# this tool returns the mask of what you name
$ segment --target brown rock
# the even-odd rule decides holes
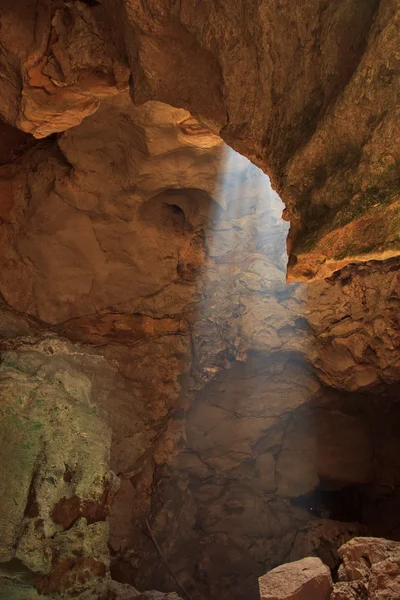
[[[342,0],[327,7],[324,0],[306,1],[294,12],[289,1],[272,0],[262,7],[257,0],[247,1],[245,18],[242,4],[228,0],[217,6],[212,0],[204,0],[201,12],[193,6],[178,7],[163,0],[149,0],[146,9],[127,0],[95,2],[27,2],[6,0],[2,12],[0,72],[2,83],[0,110],[5,119],[39,138],[71,128],[98,109],[101,100],[126,89],[131,75],[131,93],[136,103],[155,100],[186,108],[207,125],[193,124],[189,115],[180,121],[180,132],[189,139],[214,132],[269,172],[286,205],[287,218],[291,220],[289,278],[302,279],[323,278],[351,262],[390,258],[399,254],[399,148],[397,131],[399,84],[397,68],[399,7],[395,0]],[[182,267],[187,279],[196,271],[196,260]]]
[[[302,557],[307,556],[316,556],[332,570],[338,567],[340,560],[338,549],[344,544],[349,541],[355,536],[365,535],[368,531],[366,527],[358,523],[341,522],[336,520],[318,518],[310,521],[296,533],[295,540],[290,555],[290,560],[297,560]]]
[[[104,489],[102,497],[93,501],[89,499],[83,500],[75,495],[68,498],[61,498],[54,507],[51,516],[52,520],[59,525],[66,529],[70,528],[78,519],[84,517],[89,525],[99,521],[105,521],[110,511],[110,507],[119,488],[120,483],[117,477],[113,476],[104,481]]]
[[[0,290],[8,305],[0,298],[0,344],[3,352],[4,383],[19,379],[3,394],[13,413],[0,413],[6,426],[1,445],[7,520],[0,520],[5,537],[1,555],[7,560],[15,554],[42,575],[46,589],[56,589],[56,578],[67,594],[92,593],[108,584],[108,540],[112,552],[112,574],[141,588],[171,589],[172,582],[142,524],[148,516],[165,556],[184,584],[201,598],[258,598],[257,575],[285,560],[316,554],[331,567],[337,566],[336,548],[351,535],[362,533],[355,524],[331,520],[359,518],[360,506],[352,504],[349,488],[368,496],[373,490],[398,485],[398,409],[391,405],[389,384],[399,380],[400,352],[398,330],[399,260],[346,267],[332,278],[307,285],[285,284],[287,224],[279,221],[283,205],[259,170],[220,142],[218,118],[208,120],[213,132],[186,112],[154,101],[137,108],[124,93],[102,102],[97,112],[60,136],[38,142],[5,129],[4,164],[0,169]],[[99,27],[101,6],[71,1],[55,7],[44,20],[51,31],[34,37],[48,41],[23,70],[21,127],[31,127],[34,117],[37,137],[58,127],[68,127],[95,110],[102,92],[115,94],[114,69]],[[327,258],[330,246],[340,255],[350,240],[360,235],[359,251],[397,224],[391,202],[385,208],[372,206],[370,215],[351,214],[351,223],[335,221],[333,234],[324,221],[320,239],[295,251],[305,259],[290,267],[300,277],[322,276],[349,258]],[[316,152],[311,131],[310,145],[293,147],[292,159],[286,155],[277,135],[275,147],[282,160],[283,176],[293,182],[291,212],[300,197],[308,227],[300,235],[311,235],[325,209],[318,204],[328,198],[332,214],[349,192],[340,185],[341,156],[320,189],[302,175],[298,160],[305,152],[310,170],[325,159],[325,145]],[[36,419],[27,445],[19,400],[23,389],[38,385],[42,396],[37,407],[45,428]],[[112,432],[111,463],[124,481],[112,511],[110,538],[105,520],[114,494],[107,493],[109,428]],[[214,70],[210,77],[193,83],[200,96],[208,84],[218,86],[219,70],[208,52],[197,52],[207,22],[190,50],[195,67],[210,59]],[[194,31],[178,25],[190,7],[177,5],[169,35],[181,37],[184,50]],[[323,40],[342,13],[330,7],[314,16]],[[396,587],[396,558],[378,562],[377,591],[382,579]],[[233,119],[222,134],[233,140],[253,127],[257,104],[245,124]],[[328,495],[327,520],[314,519],[313,493],[322,491]],[[393,492],[384,524],[386,532],[393,526],[399,498]],[[389,129],[388,140],[375,136],[370,160],[348,157],[371,165],[381,146],[393,136]],[[144,53],[135,58],[136,66],[154,51],[153,40],[143,39]],[[277,18],[271,1],[257,27]],[[344,502],[332,507],[332,490],[343,492]],[[280,1],[282,22],[295,23]],[[349,1],[338,3],[344,14],[353,15]],[[242,140],[246,153],[255,140],[250,136]],[[306,4],[297,10],[296,23],[302,21]],[[388,113],[378,123],[390,126],[390,99]],[[12,30],[2,18],[1,37]],[[375,396],[368,392],[379,383],[383,393]],[[124,19],[128,30],[136,7]],[[217,29],[222,2],[215,6]],[[309,47],[307,35],[300,31],[299,39]],[[179,61],[180,44],[170,52]],[[146,71],[135,78],[139,90]],[[372,500],[371,512],[384,513]],[[283,104],[276,116],[282,126]],[[220,56],[221,48],[213,47],[210,54]],[[235,116],[246,110],[247,97]],[[185,79],[175,91],[184,93]],[[309,191],[315,204],[307,208]]]
[[[299,561],[283,565],[274,569],[259,579],[260,596],[262,600],[329,600],[332,588],[332,582],[329,569],[317,558],[306,558]]]
[[[287,218],[291,220],[289,276],[296,279],[310,279],[327,276],[350,262],[389,258],[399,254],[399,172],[398,113],[399,81],[397,64],[399,9],[397,0],[340,0],[328,6],[323,0],[303,2],[295,11],[290,1],[271,0],[261,4],[256,0],[241,2],[204,0],[201,11],[194,5],[179,6],[162,0],[149,0],[145,9],[126,0],[106,1],[104,5],[114,23],[114,32],[126,50],[133,77],[131,93],[137,103],[154,99],[184,107],[220,133],[226,142],[255,161],[271,176],[286,205]]]
[[[344,562],[339,571],[342,581],[334,586],[334,591],[332,595],[332,600],[340,600],[350,598],[354,598],[358,600],[394,600],[400,597],[400,543],[378,538],[359,537],[351,540],[339,549],[339,554]]]
[[[370,600],[391,600],[394,598],[400,598],[400,552],[397,552],[397,555],[393,556],[372,566],[368,587],[368,596]]]
[[[298,496],[313,490],[317,486],[319,481],[335,481],[338,485],[345,486],[351,482],[358,483],[364,483],[370,481],[372,474],[372,449],[367,425],[357,418],[337,410],[328,414],[324,409],[317,409],[312,413],[298,418],[294,424],[290,425],[287,431],[281,452],[278,457],[276,469],[278,481],[278,494],[285,496]]]
[[[368,590],[365,584],[361,581],[356,581],[352,582],[340,582],[335,584],[333,591],[331,595],[331,600],[368,600]]]
[[[138,591],[130,585],[126,585],[113,581],[109,585],[109,595],[106,600],[180,600],[180,597],[175,593],[164,593],[156,591],[150,591],[142,593]]]
[[[400,542],[396,542],[380,538],[364,537],[357,537],[348,542],[339,549],[339,555],[343,561],[343,566],[346,580],[351,581],[367,578],[370,576],[370,571],[373,566],[389,559],[393,559],[397,560],[400,554]]]
[[[13,123],[26,132],[32,133],[36,138],[43,138],[55,132],[61,132],[80,123],[82,119],[96,111],[101,99],[111,96],[127,88],[129,72],[116,55],[116,51],[107,34],[107,23],[100,7],[94,10],[83,3],[66,2],[62,7],[52,6],[47,0],[39,6],[31,2],[23,7],[7,1],[2,16],[4,23],[1,32],[3,54],[0,66],[5,82],[0,98],[0,111],[8,121]]]
[[[37,578],[36,583],[37,588],[40,593],[47,594],[55,592],[63,594],[78,584],[84,586],[87,582],[93,578],[100,577],[104,578],[107,570],[107,566],[93,558],[68,558],[56,560],[53,565],[49,575],[41,576]]]

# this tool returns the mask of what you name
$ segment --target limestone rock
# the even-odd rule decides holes
[[[316,410],[313,415],[307,414],[304,419],[300,419],[288,428],[281,452],[278,459],[276,468],[279,484],[277,493],[287,496],[299,496],[312,490],[319,480],[340,482],[343,486],[350,482],[366,483],[371,479],[372,451],[366,426],[354,417],[336,411],[328,417],[324,410]]]
[[[130,80],[132,96],[137,104],[153,99],[187,109],[231,145],[269,172],[286,205],[286,217],[291,219],[289,277],[301,280],[326,277],[351,262],[390,258],[399,254],[399,148],[397,130],[399,89],[397,67],[399,9],[396,0],[343,0],[327,8],[324,1],[308,2],[294,12],[289,1],[270,0],[265,6],[256,0],[244,3],[226,0],[216,7],[212,0],[204,1],[200,12],[193,6],[180,7],[163,0],[150,0],[145,9],[126,0],[98,2],[67,2],[61,5],[45,0],[39,3],[6,0],[2,9],[1,46],[3,50],[0,65],[3,84],[0,97],[3,118],[39,138],[74,127],[98,109],[101,100],[127,88]],[[187,117],[181,127],[188,137],[205,129]],[[251,286],[254,278],[246,276]]]
[[[2,393],[1,422],[1,451],[3,468],[1,474],[2,514],[8,516],[1,519],[1,560],[8,563],[2,569],[7,574],[14,558],[21,562],[35,578],[36,587],[44,594],[101,593],[108,570],[108,554],[107,547],[108,527],[106,523],[108,496],[113,485],[109,470],[110,431],[91,409],[87,389],[88,380],[75,371],[49,372],[45,357],[37,353],[26,354],[22,359],[11,353],[4,357],[0,371],[0,382]]]
[[[258,600],[257,576],[287,560],[314,554],[335,569],[338,545],[366,531],[353,522],[361,515],[374,531],[392,529],[399,499],[398,398],[400,339],[398,335],[399,259],[348,266],[328,280],[297,284],[285,282],[287,224],[280,221],[283,204],[261,171],[222,143],[220,137],[185,111],[154,101],[135,107],[125,92],[103,101],[97,111],[75,127],[41,142],[6,127],[0,170],[0,338],[2,383],[6,402],[19,417],[13,427],[6,409],[5,448],[6,479],[5,510],[11,517],[1,524],[7,573],[24,565],[21,584],[30,594],[33,568],[43,592],[55,595],[74,593],[86,600],[108,593],[109,565],[113,576],[140,589],[173,589],[174,584],[147,533],[143,518],[148,519],[167,561],[194,598]],[[92,19],[101,7],[67,2],[51,19],[61,38],[54,42],[57,55],[72,78],[82,75],[75,41],[82,40],[82,60],[90,63],[92,42],[100,52]],[[40,420],[46,424],[28,433],[36,445],[24,472],[14,467],[25,447],[12,451],[8,439],[20,440],[20,434]],[[37,385],[46,395],[45,407],[30,402]],[[88,10],[92,37],[80,19]],[[119,490],[109,465],[122,481]],[[105,521],[111,505],[110,534]],[[65,44],[72,44],[71,58],[66,56]],[[52,481],[55,463],[61,475]],[[29,402],[18,406],[26,391]]]
[[[302,557],[307,556],[316,556],[326,565],[332,570],[337,568],[340,562],[340,558],[338,552],[339,548],[356,536],[360,536],[365,535],[368,531],[367,527],[357,523],[345,522],[324,518],[317,518],[307,523],[297,534],[290,555],[290,560],[297,560]]]
[[[342,581],[334,586],[332,600],[340,600],[344,598],[354,598],[362,600],[394,599],[400,597],[400,543],[378,538],[365,538],[359,537],[351,540],[338,550],[343,562],[339,572]]]
[[[138,596],[138,600],[181,600],[180,596],[173,592],[171,593],[164,593],[156,591],[150,591],[142,593]]]
[[[205,138],[213,145],[213,139],[201,132],[197,136],[182,134],[179,124],[188,117],[188,112],[157,104],[144,110],[135,109],[126,94],[122,94],[104,107],[93,119],[66,133],[60,141],[63,156],[57,144],[44,155],[39,153],[31,157],[36,166],[27,177],[23,165],[18,185],[18,170],[12,173],[17,180],[10,186],[6,177],[10,205],[5,206],[3,216],[7,223],[2,232],[3,242],[8,248],[4,263],[1,290],[10,304],[52,323],[59,323],[109,308],[123,306],[125,310],[138,311],[142,302],[148,305],[142,309],[148,313],[157,312],[153,298],[160,294],[164,303],[170,289],[171,307],[162,306],[162,315],[181,312],[185,305],[199,298],[200,285],[196,276],[204,260],[204,249],[197,231],[206,222],[214,204],[212,196],[216,183],[216,167],[222,151],[220,141],[215,148],[203,148]],[[17,280],[14,273],[20,251],[24,257],[28,253],[42,276],[34,275],[29,268],[23,268]],[[35,198],[28,224],[22,215],[27,199],[27,193]],[[60,269],[63,273],[62,295],[57,282]],[[164,136],[163,147],[153,138],[162,132]],[[23,279],[26,294],[19,294],[18,288]],[[43,244],[52,246],[52,252],[42,252]],[[49,195],[43,191],[46,186],[55,187]],[[107,153],[100,139],[108,138]],[[120,323],[121,336],[128,326]],[[104,176],[107,182],[98,185]],[[193,143],[199,138],[199,148]]]
[[[255,161],[271,176],[286,205],[286,213],[291,222],[289,276],[296,279],[326,277],[350,262],[389,258],[399,254],[399,146],[397,133],[399,82],[397,61],[399,10],[397,0],[341,0],[329,6],[322,0],[303,3],[294,11],[290,0],[261,3],[256,0],[237,2],[225,0],[217,5],[211,0],[203,1],[201,12],[193,5],[182,6],[161,0],[150,0],[145,8],[122,0],[117,3],[107,0],[104,4],[114,24],[114,31],[125,47],[133,77],[131,92],[136,103],[154,99],[184,107],[220,133],[226,142]]]
[[[354,581],[352,582],[340,582],[335,584],[331,597],[331,600],[368,600],[368,590],[365,584],[361,581]]]
[[[180,600],[179,596],[174,593],[165,593],[154,591],[150,591],[142,593],[138,591],[131,586],[112,581],[109,585],[109,591],[110,595],[108,600]]]
[[[380,538],[357,537],[348,542],[339,549],[339,554],[343,562],[343,576],[348,581],[362,580],[370,577],[370,572],[373,567],[387,560],[397,560],[400,552],[400,543]]]
[[[390,600],[400,596],[400,557],[398,552],[396,556],[391,556],[386,560],[372,566],[368,587],[368,592],[370,600]]]
[[[45,1],[38,5],[30,1],[26,5],[8,1],[3,5],[1,14],[3,25],[0,37],[3,50],[0,66],[3,82],[0,107],[0,111],[6,120],[38,138],[43,138],[55,132],[61,132],[80,123],[82,119],[96,111],[101,99],[111,96],[127,88],[129,72],[119,59],[107,32],[107,25],[100,6],[94,9],[83,3],[68,2],[60,7]]]
[[[259,579],[260,596],[262,600],[329,600],[332,587],[332,582],[329,569],[317,558],[306,558],[299,561],[283,565],[274,569]]]
[[[62,332],[76,340],[100,343],[113,340],[133,344],[162,332],[183,342],[183,314],[187,315],[194,337],[197,386],[236,359],[243,361],[249,352],[295,352],[308,356],[326,384],[356,390],[398,378],[399,344],[396,315],[392,307],[398,296],[397,262],[348,268],[328,282],[317,282],[311,286],[285,285],[285,237],[288,227],[277,220],[283,206],[260,171],[220,143],[220,139],[204,128],[190,133],[185,125],[191,117],[186,111],[151,102],[141,108],[135,108],[124,93],[103,103],[97,113],[63,135],[58,142],[28,152],[18,161],[1,169],[0,181],[3,191],[0,215],[4,222],[0,235],[3,260],[0,281],[0,291],[10,306],[53,324],[62,324]],[[221,165],[224,173],[220,182],[216,173]],[[108,139],[105,153],[101,140]],[[106,183],[98,185],[106,173]],[[121,316],[128,311],[137,316]]]
[[[350,540],[339,549],[339,554],[343,562],[338,572],[339,582],[334,584],[332,590],[332,582],[329,569],[317,558],[308,558],[292,563],[288,563],[271,571],[259,579],[261,600],[289,600],[300,599],[309,600],[314,597],[318,600],[376,600],[381,599],[394,600],[400,597],[400,543],[379,538],[363,537],[357,537]]]
[[[9,600],[61,600],[60,596],[57,596],[53,594],[44,596],[37,593],[36,589],[33,586],[20,583],[8,578],[0,578],[0,597]]]

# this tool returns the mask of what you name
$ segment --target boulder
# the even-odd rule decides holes
[[[329,568],[318,558],[304,558],[304,559],[277,567],[259,579],[259,587],[261,600],[329,600],[332,589],[332,581]]]
[[[335,585],[331,600],[349,600],[353,599],[360,600],[394,600],[400,597],[400,543],[380,538],[364,537],[357,537],[342,546],[338,551],[343,561],[343,565],[339,569],[339,577],[342,581]]]

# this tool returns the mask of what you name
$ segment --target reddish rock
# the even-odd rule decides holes
[[[37,578],[36,583],[38,591],[43,594],[58,593],[62,594],[66,592],[75,585],[83,585],[92,578],[105,577],[108,568],[101,562],[93,558],[80,558],[64,558],[55,561],[49,574],[45,576],[41,576]]]
[[[366,537],[357,537],[344,544],[338,551],[343,563],[341,570],[341,579],[348,581],[353,581],[369,579],[371,576],[371,569],[374,569],[376,565],[383,565],[387,560],[397,562],[400,558],[400,542],[392,541],[380,538]],[[380,569],[379,567],[376,572],[378,574]]]
[[[203,0],[200,11],[196,2],[182,5],[160,0],[148,0],[145,8],[128,0],[105,0],[103,4],[114,24],[113,33],[126,51],[132,73],[131,93],[137,103],[155,99],[185,108],[218,131],[227,143],[263,167],[271,176],[286,205],[286,214],[291,223],[289,239],[289,276],[298,279],[322,278],[349,263],[398,255],[400,250],[400,230],[398,117],[399,79],[397,73],[399,6],[397,0],[339,0],[328,4],[323,0],[305,0],[294,9],[291,0],[269,0],[223,1]]]
[[[330,600],[330,596],[332,588],[332,581],[329,568],[318,558],[306,558],[301,560],[283,565],[274,569],[259,579],[260,596],[262,600]]]
[[[400,598],[400,543],[379,538],[357,537],[342,546],[339,550],[339,554],[343,561],[339,571],[340,582],[335,585],[331,600],[395,600]]]

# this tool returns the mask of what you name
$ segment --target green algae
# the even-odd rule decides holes
[[[105,484],[109,478],[109,458],[111,431],[95,413],[90,401],[90,382],[86,376],[58,357],[44,355],[38,352],[3,353],[0,369],[0,457],[3,467],[0,473],[0,514],[8,516],[0,519],[0,535],[2,539],[0,558],[2,562],[18,559],[28,570],[39,575],[47,575],[51,570],[55,557],[90,557],[104,564],[107,573],[109,557],[107,547],[108,527],[105,522],[89,524],[83,518],[66,531],[51,518],[54,508],[62,498],[76,496],[85,501],[101,502]],[[8,579],[1,578],[0,597],[9,600],[29,600],[42,598],[32,587],[21,583],[11,585]],[[76,581],[74,593],[90,598],[92,589],[101,590],[105,583],[95,576],[81,584]],[[48,598],[59,598],[51,594]]]
[[[349,200],[338,207],[327,210],[319,218],[315,218],[316,207],[314,207],[314,217],[310,214],[306,224],[308,228],[295,251],[297,253],[306,253],[311,251],[317,246],[318,242],[330,233],[337,229],[341,229],[365,216],[380,212],[386,209],[400,197],[400,161],[396,161],[385,168],[379,176],[371,179],[370,184],[364,191],[353,192]],[[385,245],[387,240],[381,239],[381,245]],[[360,251],[355,250],[351,255],[356,255]],[[391,227],[392,234],[395,228]],[[356,246],[355,240],[353,246]]]
[[[33,586],[18,582],[8,578],[4,578],[0,576],[0,598],[3,600],[61,600],[60,596],[53,594],[43,596],[37,593],[36,589]]]

